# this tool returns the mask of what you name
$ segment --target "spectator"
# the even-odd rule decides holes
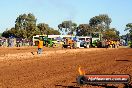
[[[39,38],[38,49],[38,54],[42,54],[43,43],[42,38]]]

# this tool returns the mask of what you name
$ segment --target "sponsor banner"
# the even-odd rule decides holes
[[[127,85],[130,81],[130,75],[125,74],[121,75],[122,74],[117,75],[119,74],[115,75],[111,74],[113,75],[85,75],[78,77],[78,79],[77,80],[79,84],[83,83],[81,84],[91,83],[89,84],[94,83],[98,83],[96,84],[101,83],[101,84],[108,83],[113,83],[111,84],[115,83],[119,83],[123,84],[121,83],[125,84],[126,83]]]

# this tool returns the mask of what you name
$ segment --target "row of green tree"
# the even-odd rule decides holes
[[[49,25],[45,23],[42,23],[36,24],[37,20],[33,14],[29,13],[30,14],[23,14],[18,16],[15,22],[15,27],[10,28],[12,29],[7,30],[2,33],[2,36],[7,38],[11,36],[14,36],[20,38],[20,37],[22,38],[26,38],[31,39],[32,37],[32,36],[40,34],[48,34],[46,35],[52,34],[56,34],[54,35],[60,34],[60,31],[63,35],[63,33],[68,34],[74,34],[78,36],[84,36],[91,35],[93,33],[97,32],[101,34],[103,38],[112,39],[119,38],[119,31],[118,31],[114,28],[110,28],[110,25],[112,21],[110,17],[106,14],[102,14],[91,18],[87,24],[81,24],[77,25],[77,24],[71,21],[64,21],[60,24],[58,25],[58,29],[60,30],[54,30],[53,28],[49,27]]]
[[[58,25],[59,30],[63,32],[67,32],[69,34],[74,34],[72,33],[76,32],[76,35],[79,36],[85,36],[90,35],[94,33],[100,33],[100,36],[101,34],[103,38],[108,39],[115,39],[119,38],[119,33],[120,35],[119,31],[118,31],[114,28],[110,28],[110,25],[112,21],[110,17],[106,14],[101,14],[101,15],[93,17],[89,20],[89,23],[85,24],[79,24],[77,27],[77,24],[71,21],[65,21]]]
[[[15,27],[10,28],[12,29],[7,30],[2,33],[2,36],[8,38],[12,36],[19,38],[23,38],[30,39],[35,35],[50,34],[54,34],[56,35],[61,33],[57,30],[52,29],[54,28],[49,27],[49,25],[45,23],[42,23],[36,24],[37,20],[33,14],[29,13],[30,14],[23,14],[18,16],[15,22]]]

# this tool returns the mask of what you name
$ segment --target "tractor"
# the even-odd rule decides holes
[[[63,48],[67,48],[70,47],[70,49],[74,48],[74,41],[69,38],[66,38],[63,45]]]
[[[53,45],[52,39],[47,37],[48,36],[39,36],[42,37],[43,41],[44,41],[43,44],[44,46],[48,47],[52,47]]]

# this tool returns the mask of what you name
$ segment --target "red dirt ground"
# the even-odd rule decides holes
[[[104,87],[105,88],[104,86],[100,86],[88,85],[80,86],[76,85],[76,77],[79,75],[78,70],[78,66],[81,65],[86,70],[87,74],[130,74],[132,77],[132,49],[127,48],[113,49],[98,49],[94,48],[86,49],[67,49],[47,48],[42,49],[44,50],[43,54],[39,56],[37,54],[36,56],[37,47],[27,47],[25,48],[0,48],[0,88],[100,88]],[[34,53],[32,55],[31,51],[32,52]],[[121,87],[119,88],[122,88],[122,84]]]

